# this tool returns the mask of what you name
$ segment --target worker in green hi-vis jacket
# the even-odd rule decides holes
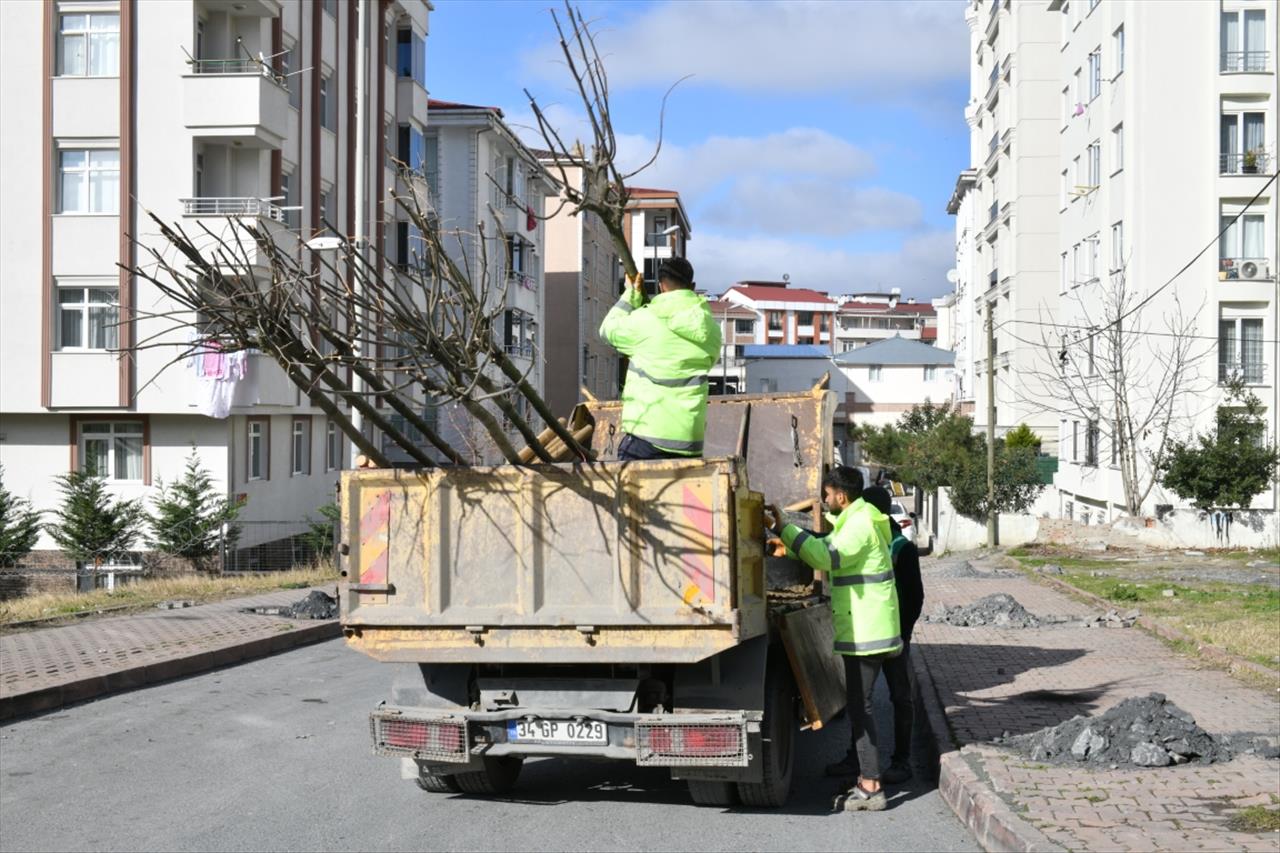
[[[623,296],[608,313],[599,329],[600,337],[630,361],[623,390],[622,430],[625,434],[619,446],[618,457],[622,461],[698,457],[702,456],[709,391],[709,372],[717,358],[722,340],[720,327],[711,314],[706,299],[695,292],[692,265],[682,257],[663,261],[657,272],[660,292],[646,306],[639,281],[628,280]]]
[[[771,538],[779,541],[787,554],[829,575],[836,652],[843,657],[847,688],[847,711],[851,721],[852,743],[846,759],[826,769],[829,775],[856,776],[856,781],[838,803],[846,811],[883,810],[887,802],[882,788],[877,734],[871,704],[872,689],[885,661],[901,653],[904,644],[900,633],[899,608],[890,553],[889,518],[862,498],[863,480],[860,470],[837,465],[823,479],[823,500],[833,515],[831,533],[821,537],[790,523],[778,529],[781,517],[775,507],[766,507],[765,522]]]

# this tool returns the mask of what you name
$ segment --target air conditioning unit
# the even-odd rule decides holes
[[[1242,262],[1239,266],[1239,278],[1244,279],[1265,279],[1269,277],[1269,271],[1266,265],[1257,261],[1249,260]]]

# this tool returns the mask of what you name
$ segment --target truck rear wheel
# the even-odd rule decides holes
[[[694,780],[689,779],[687,783],[691,798],[698,805],[727,807],[735,804],[735,786],[734,782],[722,781]]]
[[[455,776],[433,774],[424,771],[420,771],[415,783],[423,790],[432,793],[457,793],[461,790]]]
[[[772,656],[769,662],[762,729],[762,780],[757,783],[737,783],[737,792],[744,805],[759,808],[777,808],[785,803],[789,795],[794,765],[795,715],[795,696],[785,661]]]
[[[484,770],[460,773],[452,777],[461,791],[470,794],[491,795],[508,793],[514,788],[522,767],[523,759],[512,757],[500,757],[496,758],[484,757]]]

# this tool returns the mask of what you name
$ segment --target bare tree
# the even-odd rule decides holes
[[[1098,465],[1102,438],[1107,438],[1122,479],[1127,514],[1137,517],[1154,486],[1173,439],[1193,416],[1197,398],[1210,384],[1199,365],[1209,351],[1197,334],[1196,311],[1185,312],[1175,290],[1169,299],[1170,306],[1157,317],[1149,296],[1144,297],[1131,286],[1125,268],[1102,280],[1072,289],[1070,306],[1052,316],[1041,315],[1039,339],[1023,340],[1035,348],[1036,360],[1023,395],[1040,410],[1086,421],[1086,462]]]

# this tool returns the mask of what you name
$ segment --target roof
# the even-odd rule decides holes
[[[679,192],[675,190],[667,189],[632,187],[627,187],[628,194],[632,197],[642,198],[663,197],[670,197],[679,198]]]
[[[893,306],[883,303],[848,301],[840,305],[841,312],[852,313],[874,312],[919,315],[934,315],[937,311],[932,304],[919,302],[914,303],[900,302]]]
[[[476,110],[487,111],[495,113],[500,117],[504,117],[503,111],[499,107],[476,105],[433,99],[428,99],[428,106],[429,110]]]
[[[743,357],[748,359],[777,358],[815,358],[828,359],[831,355],[830,349],[826,346],[807,344],[785,345],[777,344],[747,345],[743,347]]]
[[[778,287],[780,286],[745,283],[739,283],[729,289],[751,301],[768,302],[783,302],[806,303],[835,307],[835,303],[826,293],[802,288]]]
[[[709,307],[713,315],[718,316],[750,318],[754,320],[757,316],[755,312],[748,308],[725,300],[718,299],[708,301]]]
[[[684,228],[686,240],[692,238],[692,229],[690,221],[678,191],[669,189],[634,187],[626,187],[628,195],[628,204],[634,202],[636,207],[665,208],[669,205],[640,204],[646,200],[653,200],[672,199],[675,203],[669,206],[675,208],[678,212],[680,221]]]
[[[868,365],[904,366],[935,365],[953,366],[955,359],[954,353],[918,341],[905,339],[895,335],[838,355],[835,359],[838,364],[845,366]]]

